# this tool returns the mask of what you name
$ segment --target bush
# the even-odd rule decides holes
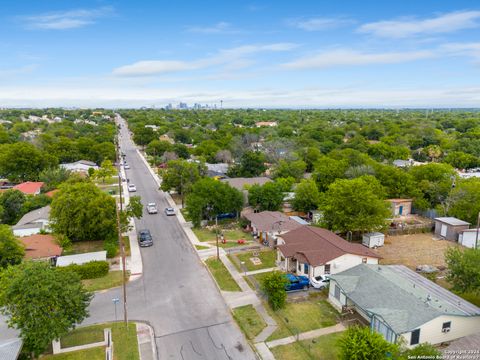
[[[118,251],[118,247],[116,243],[111,241],[105,241],[104,244],[104,250],[108,251],[107,252],[107,258],[114,258],[116,255]]]
[[[92,279],[102,277],[107,275],[109,271],[109,263],[106,261],[93,261],[80,265],[76,264],[72,264],[65,267],[59,269],[70,271],[72,271],[78,274],[82,280],[88,279]]]
[[[263,290],[268,297],[268,301],[273,310],[277,310],[285,307],[286,299],[287,295],[285,290],[285,286],[287,285],[288,281],[282,273],[276,271],[264,277],[261,285]]]

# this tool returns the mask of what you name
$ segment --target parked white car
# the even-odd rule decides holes
[[[136,192],[137,190],[135,185],[133,184],[129,184],[128,187],[128,191],[131,192]]]
[[[168,216],[175,216],[175,209],[171,208],[172,207],[169,207],[165,208],[165,214]]]
[[[329,275],[320,275],[310,279],[310,282],[311,286],[317,289],[322,289],[328,287],[330,280],[328,276]]]
[[[124,169],[130,169],[130,167],[126,162],[124,165]]]
[[[147,206],[147,212],[150,214],[157,214],[158,212],[158,211],[157,207],[155,203],[148,203]]]

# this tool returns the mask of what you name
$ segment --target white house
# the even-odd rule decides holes
[[[480,229],[467,229],[462,231],[459,235],[458,242],[462,245],[469,248],[478,248],[480,244],[477,244],[477,246],[475,246],[476,242],[480,243]]]
[[[295,272],[300,275],[304,275],[310,278],[320,275],[337,273],[363,263],[373,264],[377,264],[380,257],[373,251],[360,244],[348,242],[329,230],[312,226],[302,226],[294,230],[288,232],[279,236],[278,240],[277,255],[277,262],[283,270],[288,271]]]
[[[49,231],[49,224],[50,206],[47,206],[34,210],[26,214],[20,219],[16,225],[12,226],[13,234],[18,237],[28,236],[40,233],[43,230]]]
[[[370,324],[371,329],[380,333],[388,342],[396,342],[402,339],[409,348],[422,343],[438,344],[476,333],[480,328],[480,308],[468,302],[402,265],[373,265],[361,264],[330,277],[329,302],[343,313],[356,312]]]
[[[60,164],[60,168],[61,167],[72,172],[87,173],[90,168],[94,168],[92,169],[96,170],[99,168],[97,164],[93,162],[85,160],[80,160],[72,163],[68,163]]]

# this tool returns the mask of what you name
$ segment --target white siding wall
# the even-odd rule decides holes
[[[345,254],[329,262],[330,266],[330,273],[335,274],[340,272],[351,268],[357,265],[362,263],[363,256],[356,255],[350,254]],[[378,264],[378,259],[376,258],[367,257],[367,264]]]
[[[13,230],[13,232],[14,236],[19,237],[23,237],[32,235],[37,234],[39,234],[41,230],[40,228],[30,228],[26,229],[17,229]]]
[[[343,305],[346,305],[347,300],[345,295],[343,294],[341,290],[340,291],[340,300],[338,300],[335,296],[335,288],[336,282],[332,279],[329,286],[329,293],[328,300],[332,305],[335,308],[339,311],[341,311]]]
[[[472,317],[452,316],[444,315],[446,316],[441,316],[426,323],[420,328],[420,339],[419,343],[427,342],[433,344],[437,344],[473,334],[478,332],[480,328],[480,316]],[[448,322],[451,321],[451,330],[447,333],[442,333],[442,326],[444,322]],[[411,333],[406,333],[401,335],[406,341],[406,345],[409,347],[415,347],[410,345]]]
[[[466,232],[463,232],[463,234],[460,234],[459,237],[459,243],[464,246],[470,248],[474,248],[475,246],[476,237],[476,233],[475,231],[471,232],[470,231]],[[480,242],[480,238],[479,236],[479,240]]]

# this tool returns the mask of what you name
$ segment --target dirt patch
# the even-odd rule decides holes
[[[435,240],[431,233],[419,233],[419,234],[388,236],[385,239],[385,245],[375,250],[382,258],[379,264],[401,264],[413,269],[415,269],[417,265],[421,265],[425,264],[435,266],[445,266],[444,253],[446,249],[452,246],[459,246],[458,244],[445,240]]]

